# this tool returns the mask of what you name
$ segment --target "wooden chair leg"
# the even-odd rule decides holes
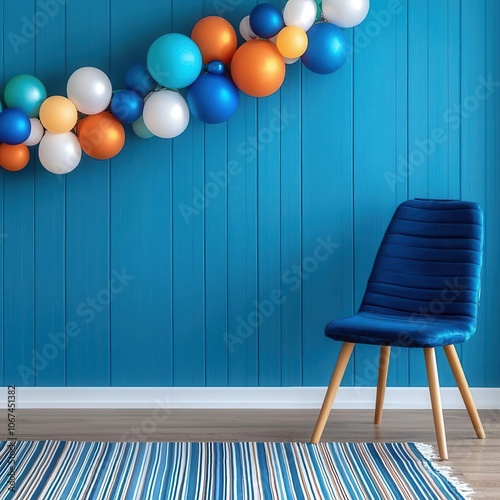
[[[485,433],[479,416],[471,393],[465,376],[458,356],[454,345],[448,345],[443,347],[458,386],[460,392],[476,434],[479,439],[485,439]]]
[[[355,344],[354,343],[344,342],[342,346],[332,375],[331,380],[324,399],[321,410],[312,435],[311,442],[315,444],[319,443],[325,426],[327,421],[336,395]]]
[[[382,416],[384,401],[387,379],[388,370],[390,357],[391,346],[382,346],[380,351],[380,355],[377,390],[376,397],[376,401],[374,421],[375,424],[380,424],[382,420]]]
[[[434,348],[424,348],[424,352],[426,364],[427,375],[431,401],[435,429],[437,440],[439,454],[442,460],[447,460],[448,458],[445,429],[442,409],[439,383],[439,379]]]

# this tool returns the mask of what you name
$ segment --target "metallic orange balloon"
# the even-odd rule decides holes
[[[117,155],[123,147],[125,142],[125,132],[123,126],[111,113],[106,112],[102,112],[97,114],[88,116],[84,118],[78,123],[76,131],[81,147],[86,154],[93,158],[102,160],[111,158]]]
[[[28,163],[30,158],[30,154],[28,148],[25,144],[11,145],[4,143],[0,145],[0,165],[5,169],[9,171],[18,171],[24,168]]]
[[[251,96],[258,97],[264,97],[272,94],[278,90],[284,81],[285,75],[285,63],[282,56],[274,44],[267,40],[256,39],[248,41],[241,45],[235,53],[231,62],[231,75],[236,86],[243,92]]]
[[[212,61],[217,60],[221,61],[225,64],[229,63],[235,52],[237,47],[237,36],[235,30],[229,22],[221,17],[215,16],[209,16],[203,18],[195,24],[191,34],[191,38],[198,46],[202,54],[203,60],[203,64],[207,64]]]

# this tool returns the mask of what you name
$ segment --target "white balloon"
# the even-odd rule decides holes
[[[38,144],[41,140],[44,134],[44,129],[39,119],[37,118],[30,118],[31,126],[31,130],[30,134],[28,138],[24,143],[28,146],[34,146]]]
[[[152,94],[144,106],[143,115],[144,123],[149,131],[155,135],[162,138],[172,138],[181,134],[188,126],[190,115],[188,106],[182,95],[177,92],[169,90],[161,90]]]
[[[39,158],[43,167],[54,174],[66,174],[74,170],[79,163],[81,159],[82,152],[80,144],[76,136],[73,132],[68,132],[59,134],[55,134],[47,131],[41,141],[39,147]]]
[[[368,13],[370,5],[370,0],[323,0],[322,5],[322,10],[324,18],[329,22],[343,28],[350,28],[359,24],[364,20]]]
[[[253,31],[250,26],[250,16],[245,16],[241,21],[239,26],[239,30],[242,37],[247,41],[257,38],[257,36]]]
[[[317,3],[313,0],[290,0],[286,3],[283,14],[284,21],[287,26],[297,26],[307,32],[315,22],[317,14]]]
[[[284,60],[286,64],[293,64],[299,60],[300,59],[299,57],[295,58],[288,58],[284,57]]]
[[[90,67],[82,67],[74,72],[69,79],[67,85],[67,93],[68,97],[75,105],[78,111],[88,115],[100,113],[106,109],[111,101],[112,93],[112,86],[110,81],[106,74],[98,68]]]

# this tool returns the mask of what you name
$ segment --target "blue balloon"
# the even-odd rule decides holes
[[[163,86],[170,89],[178,89],[186,87],[193,83],[198,77],[202,68],[202,57],[201,52],[195,42],[188,37],[184,35],[176,33],[169,33],[158,38],[149,48],[147,58],[147,67],[153,79]]]
[[[321,22],[313,25],[307,32],[308,38],[308,46],[306,52],[302,55],[301,60],[307,68],[316,73],[323,74],[331,73],[337,70],[346,60],[346,50],[347,42],[344,33],[341,28],[326,22]]]
[[[208,72],[212,74],[220,74],[218,75],[224,74],[225,70],[225,66],[223,62],[216,60],[209,62],[206,67]]]
[[[29,137],[31,130],[31,122],[26,112],[17,108],[10,108],[3,110],[0,114],[0,142],[1,142],[11,145],[16,145],[25,142]]]
[[[127,88],[136,92],[143,97],[144,97],[156,88],[157,84],[151,76],[147,69],[146,65],[141,63],[137,63],[128,68],[125,74],[125,85]]]
[[[191,113],[201,121],[212,124],[221,123],[230,118],[235,112],[238,106],[239,100],[239,90],[228,76],[208,73],[204,73],[188,88],[187,95],[187,100]]]
[[[136,92],[132,90],[120,90],[114,94],[111,101],[111,109],[112,113],[120,122],[129,124],[137,120],[142,115],[144,103],[142,97]]]
[[[259,37],[267,39],[271,38],[278,34],[284,26],[284,21],[282,13],[273,5],[266,3],[264,4],[259,4],[251,11],[249,19],[251,29]]]

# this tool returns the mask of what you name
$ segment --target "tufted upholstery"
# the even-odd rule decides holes
[[[402,203],[397,209],[388,227],[378,252],[362,303],[357,314],[351,317],[332,321],[326,326],[325,333],[330,338],[345,342],[412,347],[432,347],[464,342],[475,332],[482,260],[483,218],[480,206],[476,203],[464,201],[416,199]]]

